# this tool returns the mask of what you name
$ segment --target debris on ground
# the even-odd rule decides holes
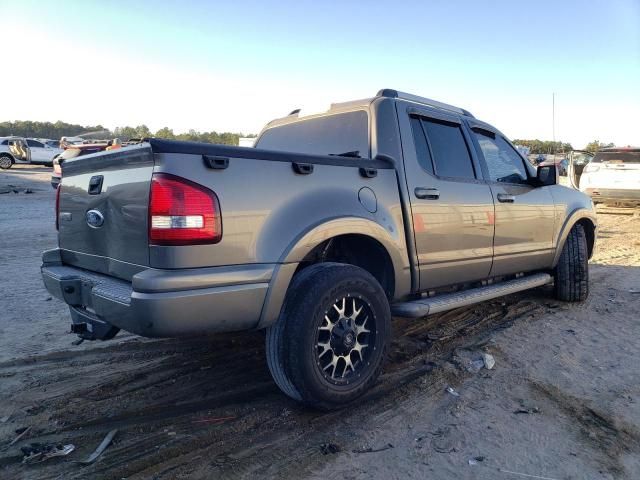
[[[483,462],[485,458],[484,456],[477,456],[468,460],[469,465],[476,465],[480,462]]]
[[[449,386],[449,387],[446,388],[446,391],[452,395],[456,397],[459,397],[460,394],[453,389],[453,388]]]
[[[324,443],[320,445],[320,450],[323,455],[335,454],[341,451],[341,449],[338,445],[331,443]]]
[[[527,405],[523,399],[519,400],[519,408],[512,413],[517,414],[536,414],[541,412],[539,408],[535,406]]]
[[[29,446],[21,447],[21,450],[24,456],[22,462],[26,464],[33,463],[39,463],[54,457],[65,456],[74,451],[76,447],[72,444],[68,444],[66,445],[58,444],[31,443]]]
[[[113,429],[107,434],[103,440],[92,454],[86,459],[78,462],[84,465],[88,465],[94,462],[106,449],[112,441],[117,433],[117,429]]]
[[[482,353],[482,357],[485,368],[489,369],[490,371],[495,365],[495,361],[494,357],[490,354],[486,353]]]
[[[359,449],[353,450],[351,451],[354,453],[374,453],[383,451],[394,448],[393,444],[389,443],[384,446],[379,448],[375,448],[375,449],[371,447],[365,449],[357,450]]]
[[[16,434],[18,434],[16,438],[14,438],[14,440],[10,442],[9,446],[11,446],[18,442],[21,439],[31,430],[31,426],[27,427],[23,427],[16,430],[15,431]]]

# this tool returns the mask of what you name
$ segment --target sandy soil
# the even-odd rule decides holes
[[[189,339],[148,340],[124,334],[109,342],[72,345],[66,306],[49,298],[39,278],[40,253],[56,245],[53,217],[54,197],[47,168],[19,167],[0,174],[0,189],[8,184],[32,189],[34,193],[0,194],[0,410],[0,479],[90,478],[180,479],[185,478],[364,478],[557,479],[640,478],[640,217],[629,210],[600,209],[599,249],[591,264],[591,295],[584,304],[572,305],[554,301],[547,287],[416,321],[394,320],[395,337],[385,373],[374,390],[354,406],[339,412],[325,413],[304,409],[282,395],[272,383],[264,360],[263,335],[259,332]],[[20,447],[32,442],[74,443],[76,450],[68,456],[33,465],[21,465]],[[75,462],[87,457],[111,429],[119,429],[113,443],[93,465],[85,467]],[[497,363],[492,370],[469,371],[468,364],[483,352],[492,353]],[[32,427],[16,445],[8,445],[23,427]]]

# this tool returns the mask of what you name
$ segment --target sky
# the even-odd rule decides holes
[[[305,112],[325,111],[330,103],[370,97],[382,88],[393,88],[463,107],[502,130],[510,138],[551,140],[553,136],[552,96],[555,92],[555,138],[579,148],[596,139],[621,145],[640,145],[640,0],[447,1],[443,0],[401,1],[229,1],[56,1],[0,0],[5,67],[12,65],[11,75],[0,75],[0,120],[61,121],[109,127],[145,124],[153,131],[166,126],[179,133],[190,129],[258,133],[265,123],[300,107]]]

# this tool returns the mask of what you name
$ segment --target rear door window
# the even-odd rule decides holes
[[[475,136],[482,152],[488,171],[490,180],[503,183],[511,183],[520,184],[527,183],[528,177],[523,159],[517,152],[505,139],[500,136],[484,130],[472,130]]]
[[[337,155],[346,154],[353,157],[369,157],[368,114],[364,111],[349,112],[307,119],[267,129],[259,138],[255,146],[262,149],[275,150],[321,155]]]
[[[429,152],[433,166],[433,172],[437,175],[442,177],[466,179],[476,179],[475,173],[468,147],[463,135],[460,125],[434,119],[426,118],[421,118],[421,125],[425,134]],[[425,160],[420,163],[425,165],[428,171],[428,162]]]

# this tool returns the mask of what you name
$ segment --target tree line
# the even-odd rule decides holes
[[[64,136],[75,136],[91,132],[106,130],[102,125],[89,126],[85,126],[58,121],[54,123],[50,122],[24,121],[18,121],[12,122],[6,121],[0,123],[0,136],[8,136],[12,135],[33,138],[45,138],[57,140]]]
[[[54,123],[50,122],[18,121],[11,122],[0,122],[0,137],[12,135],[31,138],[45,138],[57,140],[64,136],[76,136],[93,132],[108,132],[109,136],[127,141],[133,138],[142,138],[151,137],[232,145],[238,145],[240,137],[254,137],[257,135],[237,133],[209,131],[211,132],[200,132],[192,129],[185,133],[174,133],[172,129],[164,127],[153,133],[146,125],[117,127],[112,132],[101,125],[85,126],[58,121]],[[104,133],[99,137],[104,139]]]
[[[516,145],[524,146],[529,148],[531,154],[542,154],[567,153],[574,149],[570,143],[548,141],[544,141],[536,139],[534,140],[516,139],[512,141]],[[601,142],[597,140],[594,140],[581,149],[594,153],[603,148],[615,147],[613,143]]]

